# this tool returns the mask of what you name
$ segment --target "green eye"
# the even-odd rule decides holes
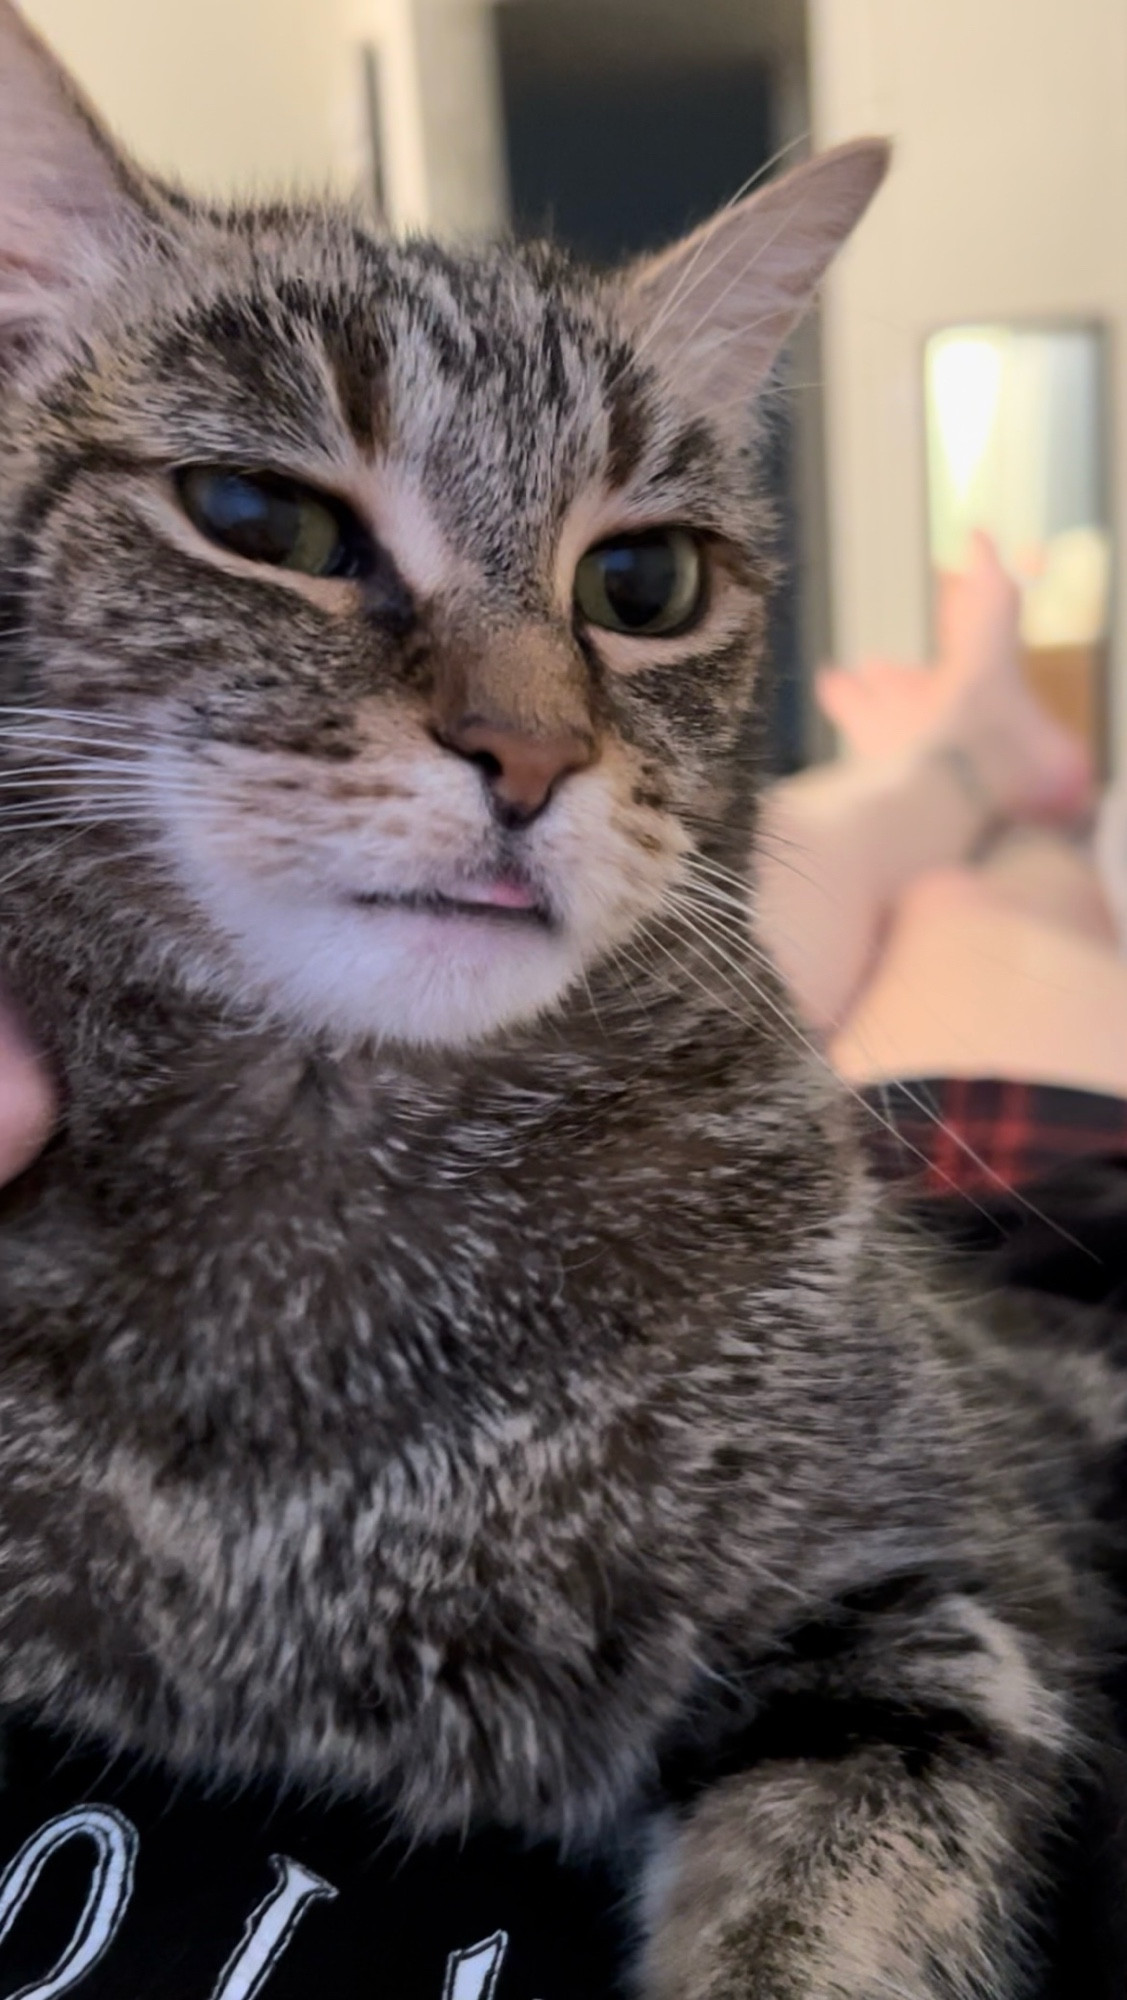
[[[287,478],[267,472],[243,472],[220,466],[193,466],[178,471],[177,484],[181,504],[194,525],[211,540],[247,560],[314,576],[361,576],[370,566],[371,548],[364,531],[348,509]]]
[[[703,610],[706,574],[698,541],[684,529],[669,527],[621,537],[591,549],[580,559],[575,576],[574,599],[578,615],[590,625],[634,636],[669,636],[688,630]]]

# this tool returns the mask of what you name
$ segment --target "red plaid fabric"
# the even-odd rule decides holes
[[[879,1173],[914,1198],[956,1195],[991,1196],[1034,1183],[1069,1160],[1127,1158],[1127,1099],[1058,1086],[991,1079],[933,1078],[870,1086],[862,1093],[868,1112],[865,1135]]]

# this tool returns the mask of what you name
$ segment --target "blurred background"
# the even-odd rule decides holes
[[[887,133],[896,144],[893,178],[834,272],[819,315],[795,341],[778,389],[769,465],[793,578],[778,607],[771,703],[775,764],[792,771],[826,747],[810,698],[810,674],[823,657],[925,657],[931,640],[935,565],[958,563],[971,525],[987,526],[1024,583],[1023,635],[1031,674],[1049,704],[1092,744],[1104,772],[1127,770],[1127,611],[1117,586],[1127,545],[1127,4],[1116,0],[719,0],[192,0],[24,0],[24,5],[141,158],[205,191],[334,186],[384,210],[395,225],[470,236],[509,226],[551,232],[601,261],[675,236],[768,166],[861,132]]]

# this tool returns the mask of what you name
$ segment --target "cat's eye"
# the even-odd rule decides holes
[[[578,564],[574,585],[574,604],[581,619],[590,625],[636,637],[674,636],[690,628],[702,612],[705,594],[705,567],[699,542],[684,528],[663,528],[617,537],[587,551]]]
[[[180,502],[193,524],[209,539],[245,559],[317,577],[360,577],[371,567],[372,547],[360,523],[342,503],[331,501],[309,487],[278,474],[204,465],[181,468],[176,480]]]

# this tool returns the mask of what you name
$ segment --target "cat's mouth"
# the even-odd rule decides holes
[[[441,918],[466,917],[481,921],[495,921],[547,929],[555,929],[557,921],[553,912],[528,884],[506,877],[483,882],[461,885],[457,894],[434,891],[375,891],[355,892],[350,899],[361,907],[411,912]]]

